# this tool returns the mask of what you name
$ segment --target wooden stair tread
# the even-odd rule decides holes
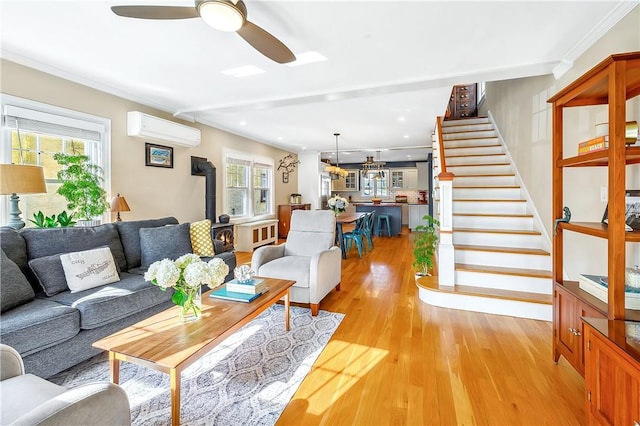
[[[461,185],[453,185],[454,190],[455,189],[508,189],[518,189],[521,187],[518,185],[497,185],[493,186],[489,185],[485,186]]]
[[[462,126],[477,125],[490,124],[490,122],[470,123],[464,121],[469,121],[464,119],[460,119],[454,121],[448,120],[444,120],[442,126],[443,128],[456,127]],[[489,117],[487,117],[474,117],[471,119],[485,119]],[[450,123],[454,123],[455,121],[455,124],[447,124]]]
[[[461,141],[465,140],[486,139],[496,139],[497,141],[498,137],[496,136],[479,136],[477,137],[467,137],[457,138],[447,139],[443,139],[443,143],[445,144],[448,142]],[[464,132],[456,132],[446,133],[446,132],[442,134],[459,134]],[[446,145],[445,148],[446,150]]]
[[[505,234],[530,235],[541,235],[540,231],[529,230],[507,229],[494,229],[472,228],[453,228],[453,232],[477,232],[482,233]]]
[[[517,301],[522,302],[543,304],[548,305],[552,305],[553,301],[553,296],[544,294],[507,290],[470,286],[456,285],[453,287],[440,287],[438,283],[438,277],[423,277],[415,281],[418,286],[430,290],[445,293],[451,293],[463,295],[497,299]]]
[[[471,148],[486,148],[497,147],[501,147],[501,145],[499,144],[492,144],[490,145],[472,145],[468,146],[456,147],[445,148],[445,150],[468,149]]]
[[[490,154],[473,154],[453,155],[447,155],[446,157],[447,159],[451,158],[455,158],[474,157],[493,156],[504,156],[507,154],[503,153],[492,153]]]
[[[487,273],[503,275],[509,275],[539,278],[546,278],[551,279],[553,276],[551,271],[534,269],[517,268],[482,265],[475,265],[459,263],[456,263],[455,268],[459,270],[474,272]]]
[[[473,130],[453,131],[446,132],[443,127],[443,134],[457,134],[468,133],[489,132],[495,132],[495,129],[491,129]],[[467,126],[489,124],[487,123],[479,123],[477,124],[467,124]]]
[[[455,198],[451,201],[458,202],[456,201],[471,202],[526,202],[526,200],[522,199],[515,199],[511,200],[507,199],[455,199]],[[436,201],[440,201],[438,198]]]
[[[449,165],[447,165],[447,168],[460,167],[464,167],[485,166],[510,166],[510,163],[506,162],[507,163],[489,163],[469,164]]]
[[[502,217],[509,218],[507,217],[526,218],[531,218],[534,216],[531,214],[501,214],[481,213],[453,213],[453,216],[461,216],[484,217]]]
[[[468,178],[472,178],[493,177],[515,177],[515,173],[505,173],[501,174],[456,174],[455,176],[456,178],[461,177]]]
[[[545,250],[533,248],[505,247],[490,246],[474,245],[454,244],[454,248],[458,250],[483,251],[501,253],[520,254],[537,255],[550,256],[549,252]]]

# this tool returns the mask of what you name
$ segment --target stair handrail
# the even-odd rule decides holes
[[[444,149],[442,129],[442,125],[443,117],[438,115],[436,122],[436,135],[438,142],[439,157],[440,167],[440,173],[446,173],[446,166]]]

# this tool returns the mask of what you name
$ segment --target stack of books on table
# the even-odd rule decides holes
[[[240,283],[235,279],[230,281],[224,286],[210,293],[210,297],[220,299],[237,301],[249,303],[267,291],[268,289],[265,279],[256,278],[258,279],[252,279],[248,282]]]
[[[600,136],[595,138],[579,143],[578,150],[578,155],[583,155],[592,152],[604,150],[608,148],[608,136]]]

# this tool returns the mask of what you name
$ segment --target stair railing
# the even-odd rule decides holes
[[[439,285],[451,287],[455,286],[455,251],[453,243],[453,201],[452,194],[454,174],[446,171],[446,165],[444,145],[444,140],[442,132],[442,125],[443,117],[438,116],[436,126],[436,136],[438,144],[438,152],[440,172],[437,176],[439,192],[439,207],[438,205],[440,227],[439,228],[438,261],[438,273]]]

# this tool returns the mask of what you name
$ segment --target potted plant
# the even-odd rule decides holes
[[[99,220],[95,221],[96,217],[102,215],[109,207],[106,197],[106,192],[101,185],[103,180],[101,167],[89,162],[89,157],[85,155],[74,155],[58,153],[53,157],[62,168],[57,174],[58,179],[63,183],[56,192],[63,196],[68,202],[67,206],[73,215],[79,219],[78,224],[92,225],[99,224]]]
[[[439,221],[429,215],[425,215],[422,220],[427,222],[427,225],[420,225],[415,228],[416,232],[413,237],[413,243],[414,247],[413,251],[414,259],[413,266],[416,271],[416,274],[422,276],[429,275],[429,271],[433,266],[433,261],[438,240],[438,236],[436,232],[436,227],[439,226]]]

